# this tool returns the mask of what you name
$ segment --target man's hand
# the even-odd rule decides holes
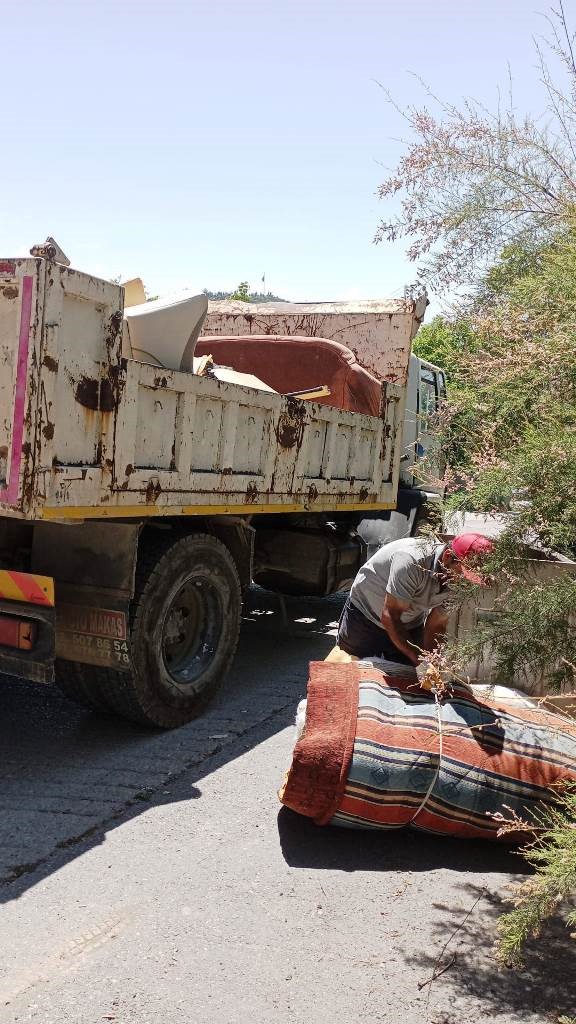
[[[434,668],[431,662],[424,658],[421,658],[416,669],[416,674],[421,687],[423,690],[431,691],[433,687],[435,680]]]
[[[381,620],[383,626],[395,647],[407,656],[414,665],[418,664],[420,656],[414,646],[409,643],[407,630],[401,619],[401,614],[410,609],[410,604],[399,599],[387,593],[385,599]]]
[[[416,674],[419,681],[422,682],[422,681],[428,672],[431,664],[430,661],[423,657],[421,657],[418,663],[416,670]]]

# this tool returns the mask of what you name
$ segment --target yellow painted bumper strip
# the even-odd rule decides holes
[[[55,603],[54,582],[52,578],[39,575],[19,572],[11,570],[0,570],[0,600],[23,602],[52,607]]]
[[[124,506],[46,506],[39,512],[43,520],[111,519],[126,518],[140,519],[149,517],[172,516],[214,516],[268,514],[282,514],[296,512],[334,512],[387,510],[396,508],[396,503],[344,503],[334,504],[329,501],[325,503],[316,500],[312,505],[298,504],[250,504],[171,506],[144,505]]]

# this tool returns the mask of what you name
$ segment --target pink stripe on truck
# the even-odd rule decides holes
[[[11,452],[9,458],[7,478],[7,485],[4,489],[0,489],[0,500],[9,504],[17,504],[19,488],[19,478],[24,432],[26,386],[33,290],[33,276],[24,276],[22,280],[22,294],[15,395],[14,401],[12,439]]]

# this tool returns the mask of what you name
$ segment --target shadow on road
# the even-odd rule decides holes
[[[463,902],[457,907],[435,903],[434,908],[438,916],[435,932],[435,949],[439,949],[441,955],[432,955],[427,951],[406,955],[406,961],[423,969],[431,977],[439,977],[431,984],[440,986],[447,980],[448,974],[440,975],[443,966],[449,965],[449,984],[453,992],[474,997],[483,1007],[487,1018],[496,1019],[504,1012],[516,1011],[521,1019],[530,1014],[540,1014],[555,1022],[561,1014],[574,1014],[576,1010],[576,973],[574,969],[574,941],[570,939],[564,923],[558,919],[551,920],[544,928],[541,936],[528,945],[522,970],[497,968],[494,959],[494,942],[497,919],[507,908],[498,894],[465,883],[458,886]],[[468,917],[463,905],[474,910]]]
[[[413,924],[421,918],[421,928],[432,930],[433,939],[422,948],[417,941],[418,929],[406,933],[396,949],[406,964],[408,976],[422,978],[426,993],[427,1019],[440,1024],[462,1024],[464,1020],[477,1019],[478,1009],[488,1019],[528,1019],[557,1021],[561,1014],[574,1014],[576,1006],[576,973],[574,969],[574,945],[563,922],[557,920],[547,925],[541,938],[528,945],[524,969],[516,971],[497,966],[494,955],[497,919],[505,908],[497,890],[510,874],[531,873],[529,866],[509,848],[492,843],[437,838],[403,830],[391,834],[319,826],[283,807],[278,816],[278,828],[283,857],[292,868],[353,872],[398,872],[403,879],[426,871],[430,882],[433,872],[467,872],[475,882],[449,882],[453,897],[452,905],[432,901],[434,890],[424,894],[417,884],[415,893],[399,894],[411,907],[397,910],[399,920],[409,918]],[[437,890],[446,890],[447,881],[439,879]]]
[[[515,873],[529,870],[526,864],[508,847],[487,842],[446,839],[406,830],[381,832],[317,826],[311,821],[283,807],[278,814],[278,831],[284,859],[291,867],[349,871],[428,871],[442,868],[454,871],[477,871],[480,867],[484,872]]]
[[[284,606],[274,595],[255,589],[247,600],[238,653],[232,671],[218,696],[200,718],[175,732],[148,731],[125,721],[88,712],[67,701],[56,689],[1,676],[2,714],[0,721],[0,809],[0,902],[8,901],[85,850],[102,842],[107,832],[156,804],[200,797],[196,781],[270,737],[293,721],[296,704],[305,695],[308,661],[323,659],[331,648],[342,600],[287,599]],[[186,786],[171,785],[186,773]]]

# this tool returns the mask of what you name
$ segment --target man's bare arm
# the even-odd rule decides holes
[[[436,647],[444,642],[446,635],[446,631],[448,620],[448,616],[444,608],[440,606],[431,610],[426,620],[423,635],[422,647],[426,651],[432,651]]]
[[[426,650],[433,650],[446,640],[446,629],[448,625],[448,616],[445,608],[439,607],[431,609],[426,621],[422,638],[422,647]]]
[[[395,646],[407,656],[414,665],[418,664],[420,656],[416,648],[409,643],[407,630],[401,619],[401,614],[410,608],[410,604],[390,595],[386,594],[381,620],[383,626]]]

